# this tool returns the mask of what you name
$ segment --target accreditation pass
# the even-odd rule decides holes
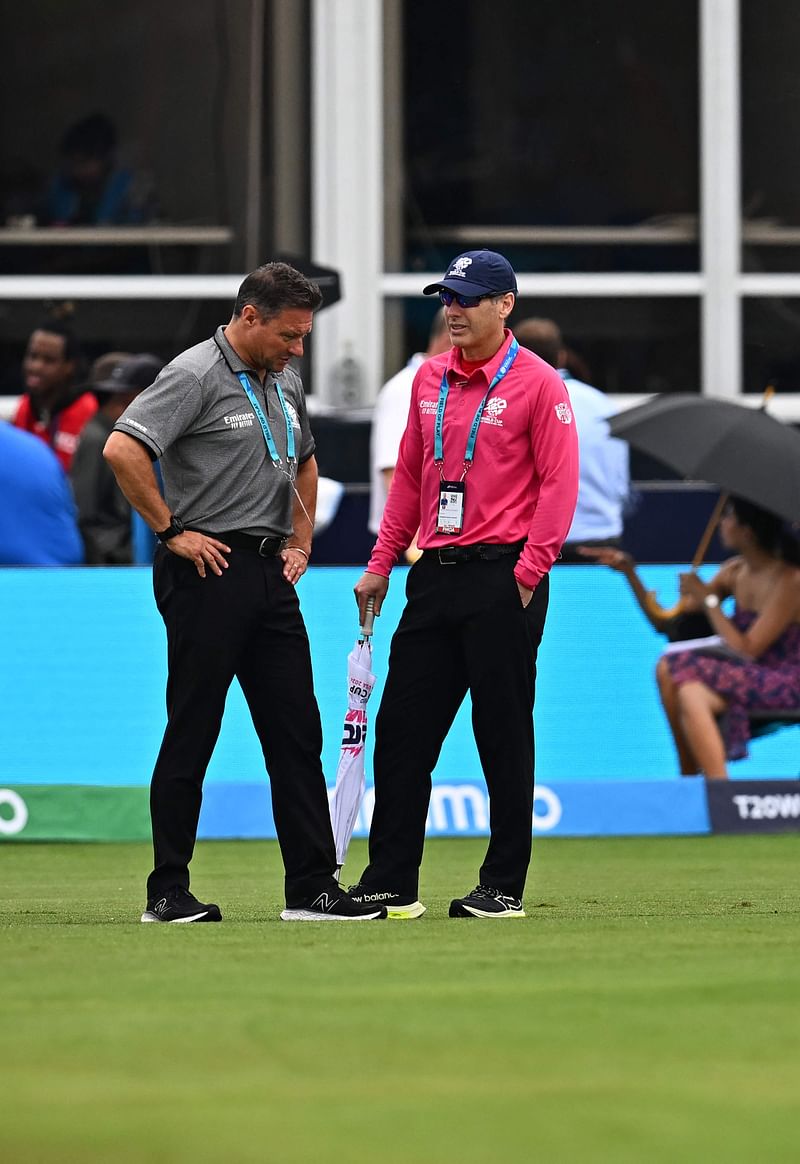
[[[437,534],[458,534],[462,533],[465,492],[465,481],[451,482],[442,480],[440,484],[437,525],[436,530]]]

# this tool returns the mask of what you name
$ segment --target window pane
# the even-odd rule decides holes
[[[78,338],[84,358],[84,366],[78,378],[85,378],[88,367],[96,357],[110,351],[151,352],[167,361],[184,349],[212,335],[218,325],[227,323],[231,315],[232,301],[170,299],[125,301],[84,300],[73,303],[68,322]],[[20,394],[23,390],[21,367],[23,355],[30,333],[51,315],[52,307],[32,300],[3,304],[4,329],[0,349],[0,397]]]
[[[0,269],[10,273],[186,273],[241,270],[247,177],[250,7],[212,0],[177,0],[169,5],[150,0],[111,7],[102,0],[81,0],[77,5],[48,0],[26,5],[0,0],[6,47],[0,81],[0,195]],[[41,236],[58,224],[90,233],[79,242]],[[120,245],[122,228],[139,236]]]
[[[576,375],[582,379],[580,368],[590,383],[609,394],[628,394],[670,392],[700,392],[700,308],[696,298],[676,299],[634,297],[622,299],[599,298],[585,299],[519,299],[511,320],[512,328],[529,316],[545,316],[558,322],[567,347],[577,356]]]
[[[697,268],[698,150],[698,14],[696,0],[679,0],[661,7],[623,0],[609,6],[586,0],[507,0],[501,11],[482,0],[463,0],[457,7],[410,0],[404,6],[404,75],[405,267],[436,270],[457,251],[488,244],[504,251],[521,270],[680,270]],[[645,245],[635,245],[628,227],[649,224]],[[605,233],[585,233],[587,227],[605,227]],[[554,239],[544,228],[560,228]]]
[[[743,267],[745,271],[788,272],[800,270],[800,168],[793,146],[800,134],[800,94],[797,83],[797,59],[800,48],[800,9],[795,0],[741,0],[741,68]]]
[[[744,298],[743,303],[744,372],[744,391],[748,393],[762,393],[769,385],[779,393],[800,393],[800,299]]]
[[[187,348],[212,336],[218,327],[230,321],[236,292],[226,299],[201,299],[189,297],[183,299],[77,300],[72,303],[67,321],[78,339],[83,355],[81,375],[84,379],[92,360],[108,351],[151,352],[167,362]],[[23,393],[22,362],[28,339],[32,331],[56,313],[64,312],[64,304],[46,304],[32,300],[0,303],[3,329],[0,339],[0,416],[8,417],[13,405],[11,398]],[[305,357],[293,360],[293,365],[301,375],[307,396],[314,392],[313,334],[305,345]]]
[[[512,329],[531,316],[552,318],[560,327],[567,347],[575,354],[575,374],[609,394],[629,394],[667,392],[699,393],[700,373],[700,310],[697,298],[564,298],[552,299],[520,297],[509,321]],[[402,350],[396,348],[392,365],[386,369],[387,377],[400,368],[413,352],[426,350],[430,325],[439,303],[423,297],[386,300],[387,333],[400,317],[403,340]]]

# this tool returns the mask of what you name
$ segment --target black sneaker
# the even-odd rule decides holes
[[[386,907],[388,919],[412,919],[420,917],[426,911],[426,907],[412,896],[405,896],[387,891],[378,891],[359,883],[348,888],[348,893],[355,902],[365,905],[382,905]]]
[[[481,884],[464,898],[451,900],[449,911],[449,917],[503,918],[508,917],[526,917],[521,900],[504,894],[498,890]]]
[[[334,882],[331,888],[325,890],[303,902],[285,908],[280,916],[283,921],[354,921],[387,919],[387,909],[381,905],[357,902]]]
[[[162,896],[148,900],[146,909],[141,918],[141,922],[185,923],[198,922],[219,922],[223,919],[218,905],[200,903],[186,888],[175,886],[166,891]]]

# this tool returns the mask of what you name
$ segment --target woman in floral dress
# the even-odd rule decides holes
[[[746,757],[749,734],[748,710],[754,708],[782,710],[800,709],[800,554],[797,543],[784,533],[781,519],[737,497],[726,507],[719,530],[724,543],[738,555],[724,562],[708,586],[695,573],[681,574],[681,593],[686,609],[704,610],[714,631],[731,650],[731,657],[719,657],[696,650],[680,650],[661,656],[656,671],[662,703],[673,735],[682,775],[702,774],[711,779],[727,779],[726,760]],[[736,603],[732,618],[724,613],[720,601],[732,595]]]

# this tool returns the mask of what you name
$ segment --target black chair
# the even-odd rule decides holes
[[[773,709],[749,709],[748,714],[752,738],[757,738],[771,734],[789,726],[800,725],[800,709],[777,711]]]

